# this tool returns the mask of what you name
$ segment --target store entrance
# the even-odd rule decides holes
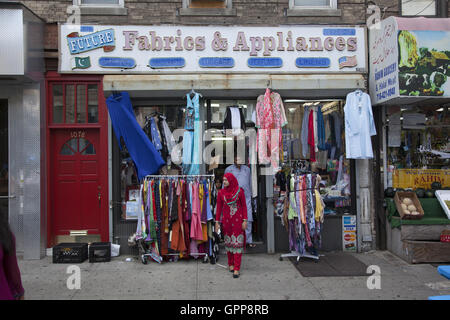
[[[114,237],[116,241],[128,249],[126,243],[127,239],[136,231],[136,221],[134,217],[127,214],[126,204],[134,190],[139,189],[140,184],[133,163],[126,149],[119,150],[119,144],[113,133],[113,201]],[[200,118],[203,132],[207,131],[215,137],[211,138],[208,133],[203,140],[200,153],[213,143],[224,143],[223,156],[229,150],[233,150],[233,141],[223,139],[223,124],[227,106],[237,105],[244,110],[246,126],[254,129],[254,123],[251,118],[256,102],[256,98],[245,100],[220,100],[200,99]],[[146,133],[150,117],[163,116],[177,143],[182,145],[182,139],[177,139],[176,129],[184,129],[186,100],[181,97],[163,99],[138,97],[132,98],[132,103],[137,122]],[[252,201],[252,214],[253,218],[252,231],[252,240],[256,247],[247,250],[253,252],[266,252],[267,248],[263,245],[267,239],[266,230],[265,185],[265,177],[259,174],[260,168],[256,164],[252,170],[258,170],[256,174],[257,180],[253,185],[257,185]],[[222,157],[217,164],[209,164],[207,159],[203,157],[200,167],[200,173],[206,175],[214,175],[217,182],[221,187],[224,171],[233,164],[233,155],[227,160]],[[165,158],[166,164],[159,172],[163,175],[178,175],[183,174],[182,165],[176,162],[176,159]],[[244,157],[248,167],[248,152]],[[219,155],[213,152],[214,157]]]

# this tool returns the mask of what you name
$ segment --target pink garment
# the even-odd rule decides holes
[[[258,128],[256,150],[258,153],[258,159],[260,163],[270,163],[275,170],[279,165],[278,161],[280,157],[280,149],[282,149],[282,127],[287,124],[287,120],[281,96],[275,92],[271,92],[267,87],[265,94],[258,97],[256,107],[256,128]]]
[[[308,132],[308,143],[310,147],[310,161],[312,162],[316,162],[315,151],[315,145],[314,126],[314,119],[313,110],[312,108],[309,115]]]
[[[190,235],[191,239],[198,240],[203,240],[203,235],[201,223],[201,209],[199,195],[199,183],[195,182],[192,187],[192,209],[191,226]]]
[[[273,113],[273,127],[279,131],[274,133],[278,136],[278,145],[274,144],[271,145],[272,164],[274,168],[278,166],[278,164],[276,160],[280,158],[280,150],[282,150],[283,143],[282,140],[282,127],[287,124],[287,119],[285,114],[284,107],[280,93],[272,92],[270,96]],[[282,151],[281,154],[282,156]]]
[[[267,163],[271,161],[271,129],[273,128],[274,122],[270,96],[270,90],[267,88],[264,96],[259,96],[257,100],[256,111],[256,127],[259,129],[257,133],[257,146],[258,158],[260,163]]]

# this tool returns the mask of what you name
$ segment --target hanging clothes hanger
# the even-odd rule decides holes
[[[191,98],[191,95],[194,94],[194,95],[197,94],[201,97],[203,97],[203,95],[202,94],[195,91],[194,88],[194,84],[192,79],[191,82],[191,91],[188,93]],[[183,95],[183,98],[186,98],[186,95]]]

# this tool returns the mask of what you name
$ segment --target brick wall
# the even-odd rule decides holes
[[[125,5],[128,11],[127,15],[107,16],[91,16],[83,15],[80,23],[88,23],[122,25],[158,25],[162,24],[177,25],[206,25],[210,24],[235,25],[259,25],[300,24],[330,24],[334,25],[343,24],[365,24],[365,0],[338,0],[338,7],[341,11],[341,16],[335,17],[299,17],[287,16],[286,12],[289,7],[289,0],[233,0],[233,6],[236,10],[236,16],[180,16],[177,12],[182,6],[182,0],[125,0]],[[68,6],[73,4],[73,0],[25,0],[20,1],[39,16],[47,21],[45,45],[46,51],[50,52],[58,49],[58,33],[57,22],[63,23],[67,21],[68,15],[66,11]],[[46,54],[50,58],[55,54]]]
[[[237,12],[236,16],[203,17],[183,16],[177,15],[177,9],[182,7],[182,0],[125,0],[125,5],[128,10],[127,16],[82,16],[81,23],[118,24],[143,24],[147,25],[168,24],[236,24],[242,25],[255,24],[273,25],[282,24],[365,24],[365,0],[338,0],[338,9],[342,9],[342,15],[338,17],[286,17],[286,11],[289,7],[289,0],[233,0],[233,7]],[[23,0],[22,3],[48,22],[65,22],[67,18],[66,10],[68,5],[72,5],[73,0]]]

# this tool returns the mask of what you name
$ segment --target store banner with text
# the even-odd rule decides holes
[[[402,97],[412,98],[417,97],[450,97],[450,32],[447,19],[443,19],[441,24],[434,19],[427,24],[430,30],[423,30],[423,26],[416,26],[421,30],[415,30],[414,24],[406,25],[400,25],[399,18],[389,17],[370,29],[369,34],[369,69],[370,95],[374,105],[383,103],[395,98]]]
[[[441,183],[442,188],[450,187],[450,169],[395,169],[393,175],[393,188],[412,188],[414,189],[418,188],[431,189],[431,185],[433,182],[437,182]]]
[[[114,73],[119,74],[144,73],[217,72],[236,73],[240,72],[303,73],[367,73],[366,29],[362,26],[313,26],[295,25],[272,27],[226,26],[128,26],[76,25],[62,24],[59,31],[60,60],[59,73]]]

